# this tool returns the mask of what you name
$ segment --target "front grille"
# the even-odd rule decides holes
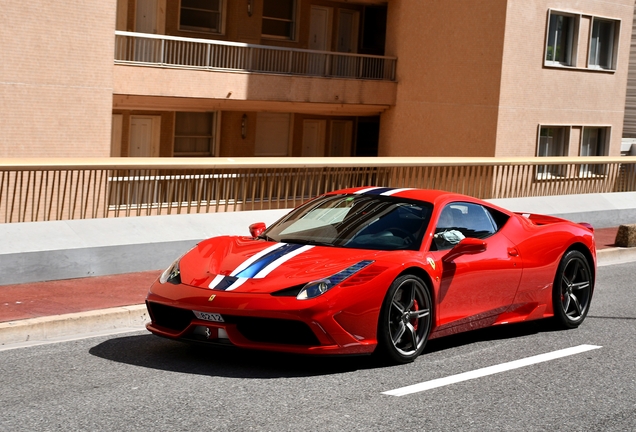
[[[183,331],[190,324],[191,320],[195,317],[191,310],[183,309],[178,308],[152,302],[147,302],[147,306],[152,319],[153,323],[159,326],[178,331]]]
[[[272,343],[293,345],[314,346],[320,345],[319,341],[308,325],[300,321],[279,319],[235,316],[222,315],[227,324],[235,324],[238,331],[247,339],[254,342]],[[186,329],[195,316],[191,310],[183,309],[152,302],[146,302],[154,325],[181,332]]]
[[[321,345],[315,335],[305,323],[299,321],[291,320],[234,316],[232,317],[227,317],[227,321],[235,323],[239,332],[246,338],[252,341],[257,342],[296,345],[312,346]]]

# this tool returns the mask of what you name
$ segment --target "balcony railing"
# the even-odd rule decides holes
[[[499,198],[636,191],[636,157],[580,157],[576,158],[237,158],[231,159],[209,158],[114,158],[92,159],[0,159],[0,223],[189,213],[220,212],[294,207],[311,197],[330,190],[358,186],[416,187],[447,190],[482,198]]]
[[[395,81],[396,58],[383,56],[364,55],[334,52],[296,49],[203,39],[188,38],[120,31],[115,31],[115,63],[185,68],[204,70],[252,72],[297,75]]]

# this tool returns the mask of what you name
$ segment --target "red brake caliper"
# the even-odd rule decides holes
[[[414,322],[412,323],[413,325],[414,330],[417,330],[419,324],[419,320],[417,318],[413,318]],[[416,299],[414,299],[413,307],[413,311],[415,311],[419,310],[419,308],[418,303]]]

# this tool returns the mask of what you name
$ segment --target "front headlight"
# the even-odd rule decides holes
[[[339,284],[354,274],[365,268],[375,261],[365,260],[357,263],[348,268],[329,277],[319,280],[310,282],[301,289],[297,296],[297,300],[305,300],[314,298],[323,294],[333,287]]]
[[[173,284],[180,284],[181,282],[179,263],[180,263],[181,257],[178,258],[160,275],[159,282],[164,285],[167,281]]]

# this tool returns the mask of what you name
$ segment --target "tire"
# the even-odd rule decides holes
[[[391,285],[386,295],[381,308],[377,334],[378,344],[376,354],[390,363],[405,363],[412,362],[424,350],[432,325],[432,304],[430,290],[425,282],[417,276],[411,275],[404,275],[397,278]]]
[[[581,252],[575,250],[571,250],[564,255],[559,265],[555,278],[553,289],[553,305],[555,321],[558,327],[569,329],[578,327],[583,321],[588,313],[593,291],[594,280],[587,260]]]

